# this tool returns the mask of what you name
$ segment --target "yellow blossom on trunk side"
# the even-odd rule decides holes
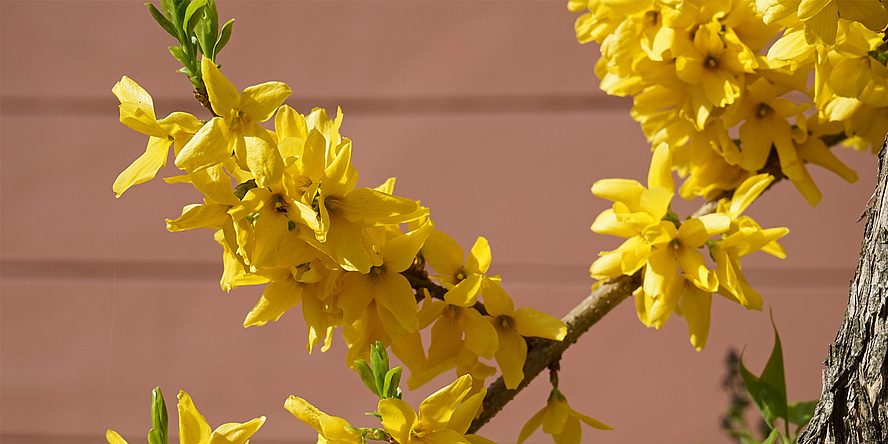
[[[661,143],[654,151],[648,176],[648,188],[633,180],[625,179],[603,179],[593,183],[592,194],[615,202],[613,207],[602,212],[596,219],[591,228],[595,233],[608,234],[629,238],[616,250],[600,253],[600,258],[595,261],[590,268],[590,273],[593,278],[601,280],[634,273],[644,267],[650,254],[650,245],[643,233],[648,227],[658,224],[666,215],[673,195],[674,183],[671,174],[672,162],[669,147]]]
[[[495,282],[490,279],[485,279],[482,290],[486,309],[491,317],[490,321],[496,330],[498,337],[498,348],[494,355],[496,361],[501,371],[506,388],[513,389],[517,387],[524,378],[523,368],[527,354],[527,345],[524,337],[538,337],[560,341],[566,336],[567,330],[565,324],[560,320],[537,310],[527,307],[515,308],[514,303],[507,293]]]
[[[594,428],[602,430],[611,430],[612,428],[601,422],[577,411],[569,406],[563,394],[557,389],[553,389],[547,401],[547,405],[532,416],[520,431],[517,443],[520,444],[529,438],[541,425],[544,432],[551,435],[557,444],[580,444],[582,436],[581,421]]]

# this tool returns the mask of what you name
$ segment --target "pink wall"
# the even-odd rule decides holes
[[[156,182],[138,185],[116,200],[110,186],[117,174],[142,152],[146,138],[119,124],[111,86],[125,74],[152,92],[159,115],[182,109],[204,117],[166,47],[172,43],[137,1],[1,1],[0,147],[2,337],[0,341],[0,435],[4,442],[100,442],[105,429],[113,427],[134,443],[145,439],[151,387],[162,386],[172,406],[178,389],[189,391],[212,426],[265,414],[270,419],[252,442],[313,442],[313,433],[281,407],[288,394],[302,395],[328,412],[360,424],[374,401],[343,363],[344,346],[338,337],[331,352],[309,356],[304,352],[304,325],[297,311],[266,327],[241,328],[242,320],[262,289],[245,287],[228,294],[219,289],[220,252],[209,231],[167,233],[162,222],[198,198],[189,188]],[[561,1],[365,2],[252,2],[219,0],[222,20],[237,17],[232,41],[217,61],[239,88],[269,80],[287,81],[296,93],[286,103],[305,113],[317,105],[346,112],[342,133],[353,140],[361,185],[374,186],[389,176],[398,177],[398,192],[430,207],[437,226],[468,247],[477,235],[487,236],[493,249],[494,267],[517,302],[560,317],[589,292],[588,268],[599,250],[613,248],[618,240],[590,233],[589,225],[606,204],[588,191],[594,180],[607,177],[645,178],[649,146],[628,114],[629,101],[603,96],[592,71],[598,48],[574,42],[573,15]],[[727,399],[719,388],[726,350],[746,346],[748,365],[758,371],[772,347],[768,315],[715,300],[709,346],[699,354],[688,344],[685,322],[675,317],[662,331],[646,330],[637,320],[630,302],[618,308],[565,355],[561,384],[573,407],[615,426],[612,432],[584,431],[589,442],[728,442],[717,428]],[[850,185],[821,170],[813,172],[824,193],[823,203],[813,210],[787,183],[765,195],[751,212],[764,226],[787,225],[793,231],[785,241],[789,259],[757,258],[746,266],[749,279],[761,291],[780,328],[786,355],[790,400],[806,400],[819,396],[821,362],[841,320],[864,226],[855,223],[874,187],[876,157],[840,148],[838,155],[861,173],[861,181]],[[544,404],[548,388],[542,377],[481,432],[502,443],[515,441],[519,425]],[[449,374],[407,397],[415,402],[449,381]],[[540,431],[529,442],[551,442]]]

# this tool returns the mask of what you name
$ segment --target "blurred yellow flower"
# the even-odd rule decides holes
[[[543,432],[551,435],[557,444],[580,444],[582,435],[581,421],[594,428],[602,430],[611,430],[611,427],[597,420],[575,410],[569,406],[563,394],[557,389],[553,389],[550,394],[545,407],[532,416],[520,431],[517,443],[521,444],[528,438],[542,425]]]

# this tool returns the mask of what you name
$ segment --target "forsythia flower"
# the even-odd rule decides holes
[[[269,82],[249,87],[240,93],[221,73],[212,60],[204,57],[201,62],[202,73],[210,101],[218,115],[204,125],[177,156],[175,162],[178,167],[191,172],[224,162],[233,155],[244,170],[252,171],[258,185],[262,187],[269,186],[280,180],[284,165],[280,154],[271,136],[259,123],[268,120],[282,103],[293,92],[286,84],[279,82]]]
[[[527,354],[527,345],[524,337],[539,337],[559,341],[563,340],[567,332],[565,324],[560,320],[531,308],[525,307],[515,309],[514,303],[509,296],[496,282],[486,278],[482,292],[485,298],[486,308],[491,317],[490,321],[496,330],[498,337],[498,347],[494,356],[501,369],[506,388],[513,389],[517,387],[524,378],[523,368]]]
[[[594,428],[602,430],[611,430],[611,427],[595,419],[576,411],[569,406],[563,394],[557,389],[553,389],[550,394],[545,407],[532,416],[520,431],[517,443],[521,444],[529,437],[542,425],[544,432],[551,435],[557,444],[581,444],[582,431],[580,421]]]
[[[464,375],[448,386],[436,392],[424,400],[420,405],[418,415],[406,401],[395,398],[388,398],[379,401],[378,410],[382,418],[382,424],[390,435],[400,444],[414,444],[419,443],[442,444],[472,444],[463,434],[449,427],[453,415],[459,405],[467,395],[472,385],[472,378],[468,375]]]
[[[468,256],[463,263],[464,251],[455,240],[439,230],[434,230],[424,245],[422,251],[423,256],[431,267],[441,275],[434,277],[449,290],[443,297],[448,303],[464,306],[470,306],[474,304],[483,278],[485,277],[491,261],[491,250],[486,238],[478,237]]]
[[[161,120],[156,119],[152,98],[145,90],[134,81],[125,76],[111,89],[120,102],[120,121],[134,130],[150,136],[147,150],[118,176],[112,187],[118,197],[131,186],[153,179],[159,169],[165,165],[170,146],[174,144],[176,155],[187,142],[201,127],[201,123],[192,115],[180,112],[173,113]]]

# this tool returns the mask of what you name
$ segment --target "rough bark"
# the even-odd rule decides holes
[[[823,373],[823,390],[813,418],[800,439],[800,443],[853,443],[857,444],[888,443],[888,362],[885,357],[888,346],[888,188],[888,166],[886,162],[887,140],[879,154],[878,181],[874,195],[863,215],[866,221],[859,263],[851,284],[849,301],[841,327],[824,363],[828,367]]]

